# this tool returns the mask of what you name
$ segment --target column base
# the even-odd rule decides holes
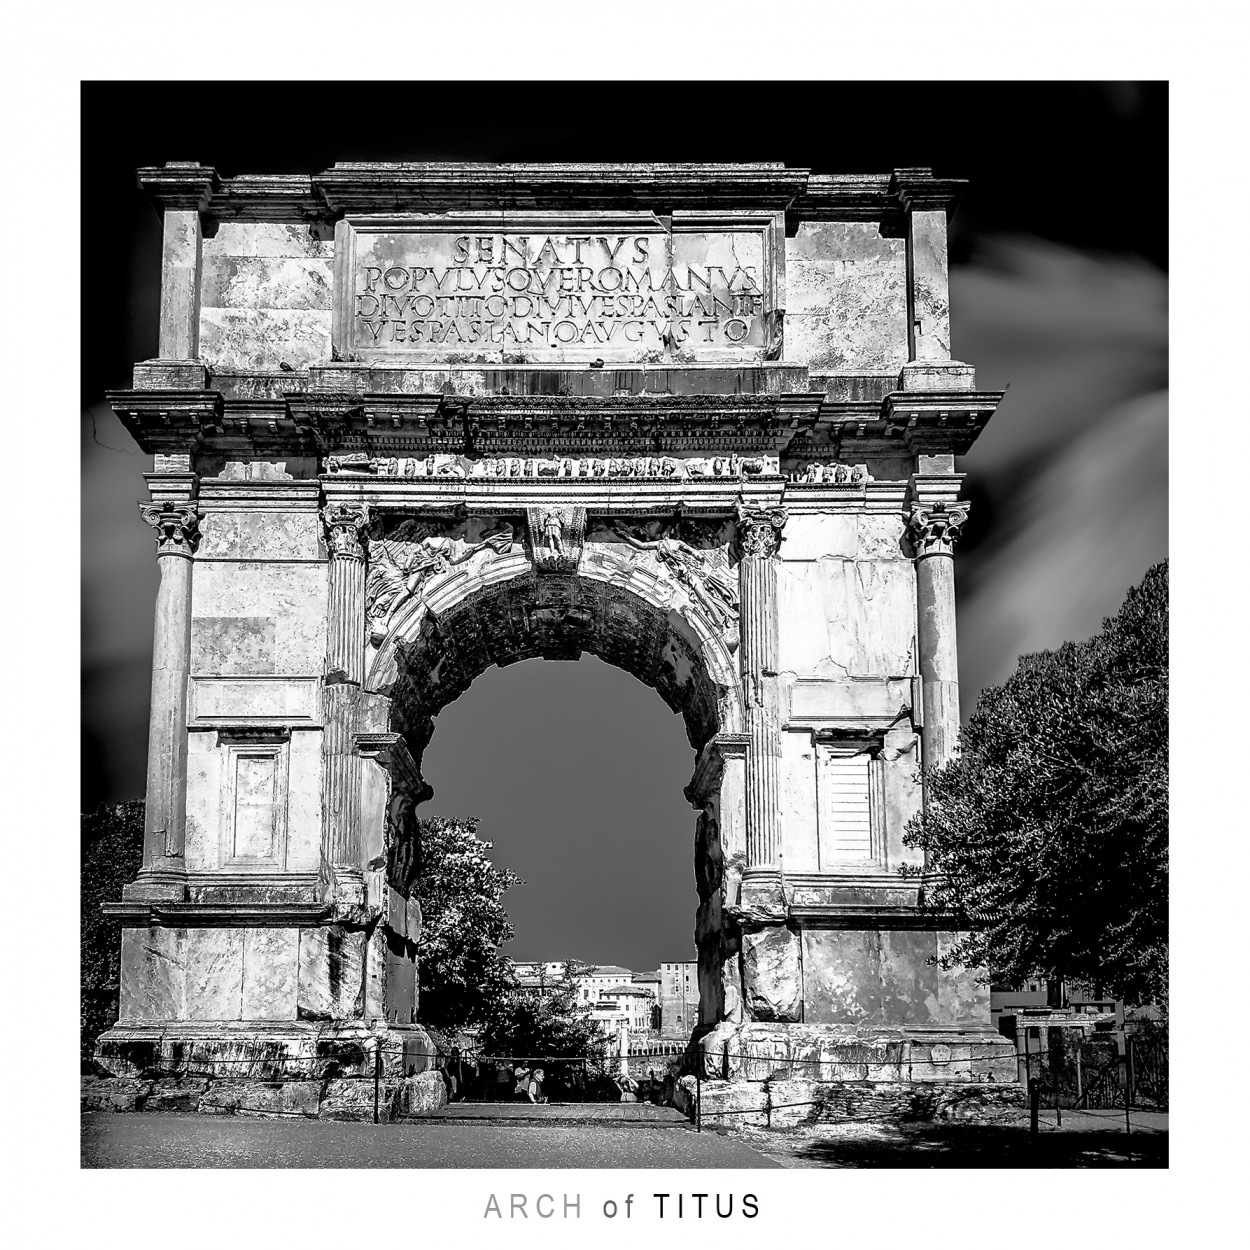
[[[124,885],[122,891],[122,900],[127,901],[185,901],[188,896],[188,885],[185,870],[181,868],[154,868],[140,871],[134,882]]]

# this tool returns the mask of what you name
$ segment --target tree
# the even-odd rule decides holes
[[[924,906],[950,915],[968,931],[942,963],[987,967],[1013,983],[1037,976],[1083,984],[1130,1002],[1167,1002],[1168,575],[1166,561],[1152,568],[1093,639],[1023,657],[1006,683],[985,690],[960,738],[960,755],[928,776],[928,809],[910,821],[903,842],[927,853]]]
[[[118,923],[103,916],[101,904],[121,899],[123,886],[135,879],[141,866],[145,805],[142,799],[109,806],[101,805],[96,812],[82,815],[80,854],[80,1038],[81,1060],[89,1063],[97,1036],[117,1022],[119,1006],[120,935]]]
[[[420,1023],[448,1032],[483,1022],[491,1008],[514,985],[510,964],[498,949],[514,935],[502,902],[504,892],[522,880],[509,870],[497,868],[488,856],[493,844],[477,837],[478,818],[460,819],[433,817],[420,821],[420,870],[416,891],[422,914],[422,929],[419,947],[420,991]]]
[[[576,1003],[576,983],[568,972],[572,963],[566,963],[566,976],[546,993],[511,992],[495,1002],[482,1029],[480,1045],[483,1054],[498,1056],[585,1058],[596,1061],[603,1059],[607,1039],[590,1015],[590,1011]]]

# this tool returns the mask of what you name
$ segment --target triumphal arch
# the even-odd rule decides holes
[[[941,968],[951,924],[923,910],[923,865],[901,841],[906,820],[926,801],[921,776],[955,748],[959,712],[952,552],[968,513],[956,467],[999,403],[949,351],[947,226],[962,184],[915,168],[865,176],[825,176],[780,165],[585,165],[339,164],[316,176],[223,176],[192,162],[138,171],[165,224],[159,349],[109,401],[152,463],[140,518],[153,528],[159,573],[143,870],[109,910],[121,923],[121,1017],[99,1050],[115,1071],[261,1053],[307,1064],[385,1039],[387,1077],[402,1082],[429,1064],[419,999],[418,808],[431,793],[421,761],[440,711],[491,665],[593,654],[634,674],[683,717],[695,761],[690,783],[702,1014],[692,1057],[712,1076],[750,1079],[791,1057],[825,1080],[980,1082],[1014,1078],[990,1029],[987,989],[967,970]],[[500,743],[482,727],[483,784]],[[560,785],[558,765],[534,787]]]

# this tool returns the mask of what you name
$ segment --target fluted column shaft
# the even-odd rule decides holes
[[[746,763],[747,869],[777,867],[780,838],[779,780],[780,718],[778,679],[778,636],[776,552],[786,514],[782,508],[743,507],[739,509],[740,560],[739,575],[741,644],[740,659],[749,746]]]
[[[915,505],[910,522],[910,534],[916,550],[917,600],[917,642],[922,692],[922,760],[925,770],[939,767],[955,754],[960,727],[958,666],[953,558],[953,546],[967,517],[967,506],[962,504]]]
[[[329,504],[323,511],[329,550],[327,659],[323,708],[322,852],[325,859],[340,875],[359,876],[364,872],[360,862],[359,817],[361,763],[354,744],[364,667],[365,616],[365,554],[363,534],[369,519],[367,505],[353,503]]]
[[[156,530],[160,582],[156,599],[148,750],[143,861],[137,881],[123,892],[129,897],[182,899],[185,895],[185,843],[187,756],[186,700],[190,658],[193,552],[197,536],[198,512],[192,502],[141,504],[141,517]]]

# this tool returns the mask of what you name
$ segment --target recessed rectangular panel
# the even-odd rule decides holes
[[[248,859],[273,858],[275,851],[276,755],[256,757],[239,755],[236,761],[234,841],[233,857]]]
[[[776,224],[770,213],[719,214],[712,218],[686,213],[670,224],[647,212],[365,215],[341,222],[336,235],[335,345],[341,356],[365,360],[404,356],[428,360],[525,361],[759,360],[770,347],[767,314],[776,307]]]

